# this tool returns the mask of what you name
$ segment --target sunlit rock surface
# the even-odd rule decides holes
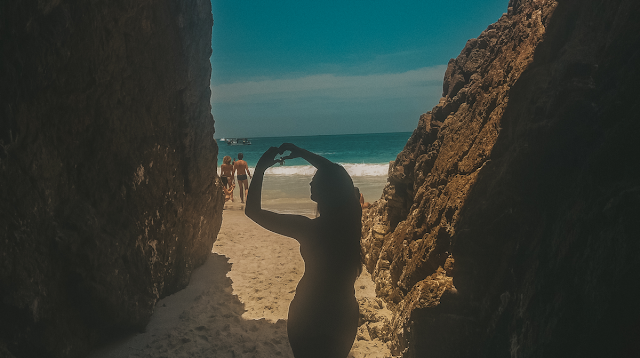
[[[449,62],[440,103],[422,117],[409,142],[390,167],[389,182],[382,197],[366,214],[363,230],[363,245],[366,264],[376,283],[378,295],[385,299],[394,313],[389,337],[393,353],[411,357],[508,357],[635,356],[640,328],[640,310],[636,302],[640,277],[640,232],[636,223],[640,214],[639,147],[635,144],[640,130],[637,83],[640,79],[640,3],[631,0],[595,1],[511,0],[507,14],[466,45],[459,57]]]
[[[146,0],[130,2],[106,1],[73,2],[65,0],[44,2],[8,0],[0,4],[0,70],[2,94],[0,104],[0,351],[19,357],[84,357],[91,346],[114,333],[143,329],[158,299],[186,286],[193,268],[205,262],[221,224],[222,197],[216,174],[217,146],[213,140],[214,124],[210,111],[210,67],[212,15],[209,1]]]

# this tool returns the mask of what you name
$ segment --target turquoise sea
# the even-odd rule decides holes
[[[372,202],[380,198],[386,182],[389,164],[403,148],[412,132],[393,133],[306,136],[248,138],[252,145],[227,145],[225,138],[217,138],[219,148],[218,161],[218,168],[224,156],[228,155],[237,160],[237,154],[242,152],[252,171],[260,156],[271,146],[279,146],[283,143],[292,143],[342,165],[351,176],[355,186],[359,188],[366,201]],[[316,205],[309,198],[309,184],[316,169],[302,159],[286,160],[284,166],[277,165],[266,171],[263,192],[263,208],[284,213],[314,214]],[[239,192],[237,187],[234,193],[235,200],[239,200]]]

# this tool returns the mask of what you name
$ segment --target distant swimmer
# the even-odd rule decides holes
[[[287,330],[289,340],[295,358],[317,357],[346,358],[355,340],[359,316],[358,304],[355,297],[354,284],[362,269],[360,244],[362,211],[350,176],[343,167],[315,154],[286,142],[278,148],[272,147],[265,152],[257,163],[247,199],[245,212],[247,216],[266,229],[297,240],[300,244],[300,251],[305,263],[304,274],[297,287],[295,295],[289,307]],[[318,169],[310,184],[311,200],[316,202],[320,216],[312,219],[305,216],[281,214],[262,209],[261,202],[264,171],[278,162],[274,157],[287,151],[292,152],[284,159],[302,158]]]
[[[234,175],[237,171],[237,178],[240,192],[241,202],[244,203],[244,199],[248,192],[248,181],[247,176],[251,179],[251,174],[247,163],[243,159],[243,153],[238,153],[238,160],[234,163],[233,167]]]

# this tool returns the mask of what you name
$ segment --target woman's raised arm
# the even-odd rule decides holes
[[[258,214],[261,210],[261,197],[264,173],[269,167],[276,163],[275,158],[279,149],[276,147],[270,147],[261,157],[256,165],[253,178],[250,185],[246,203],[245,214],[249,217],[253,219],[253,216]]]
[[[267,210],[262,210],[261,203],[262,189],[265,170],[276,163],[275,157],[279,152],[279,148],[275,147],[270,147],[262,156],[258,162],[255,169],[252,181],[251,181],[246,201],[245,214],[255,222],[270,231],[299,240],[303,238],[312,220],[300,215],[287,215],[275,213]]]

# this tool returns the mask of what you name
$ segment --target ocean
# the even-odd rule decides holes
[[[284,143],[291,143],[320,155],[343,166],[351,176],[355,186],[359,188],[366,201],[372,202],[380,198],[386,182],[389,164],[403,148],[412,132],[392,133],[304,136],[248,138],[252,145],[228,145],[223,138],[218,139],[219,152],[218,157],[218,168],[222,162],[222,158],[227,155],[236,160],[238,153],[242,152],[252,172],[259,158],[271,146],[277,147]],[[309,184],[315,172],[315,168],[302,159],[287,160],[283,166],[277,164],[266,171],[263,189],[263,208],[282,213],[297,213],[307,215],[314,215],[316,206],[309,198]],[[239,200],[239,191],[237,185],[234,194],[235,200]]]

